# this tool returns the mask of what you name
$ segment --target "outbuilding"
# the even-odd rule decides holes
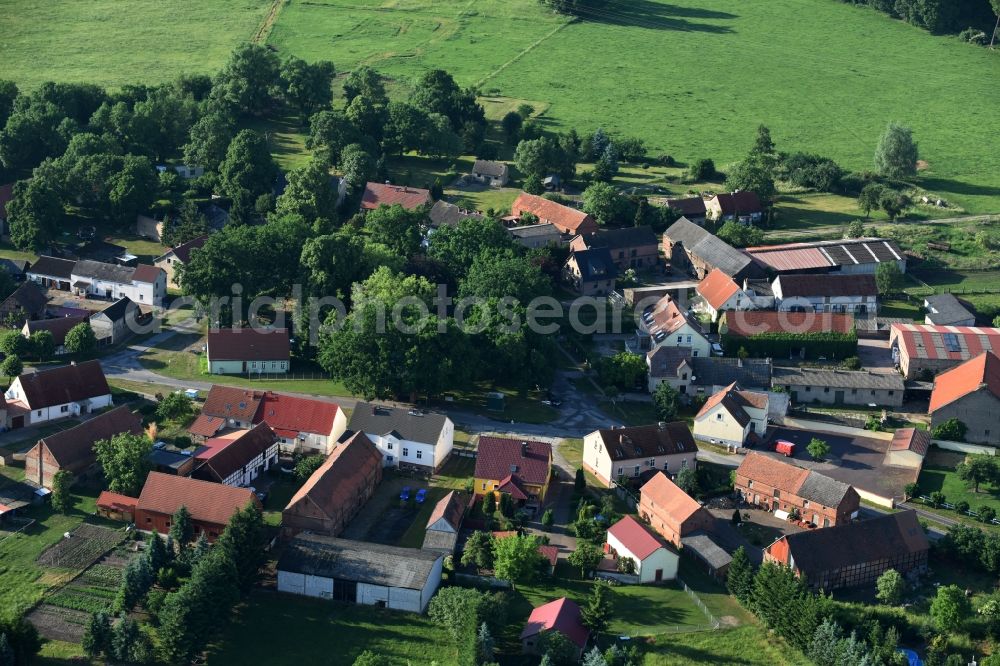
[[[664,541],[650,529],[631,516],[626,516],[609,528],[607,535],[607,550],[618,559],[629,558],[635,563],[635,571],[640,583],[655,583],[676,579],[679,561],[679,555]]]
[[[277,587],[281,592],[420,613],[424,611],[441,582],[443,557],[441,553],[336,538],[313,534],[302,534],[291,541],[284,550],[277,564]]]

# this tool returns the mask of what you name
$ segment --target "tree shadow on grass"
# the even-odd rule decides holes
[[[603,6],[578,10],[579,17],[584,20],[612,25],[628,26],[659,30],[690,31],[725,34],[734,32],[729,26],[696,22],[688,19],[736,19],[737,15],[726,12],[716,11],[693,7],[684,7],[645,0],[616,0]]]
[[[993,196],[1000,196],[1000,187],[994,186],[969,183],[952,179],[937,177],[926,177],[918,179],[919,185],[930,191],[952,193],[964,195]]]

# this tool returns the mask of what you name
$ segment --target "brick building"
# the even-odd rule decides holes
[[[233,514],[252,503],[260,506],[259,499],[247,488],[237,488],[217,483],[155,472],[150,472],[134,508],[134,521],[137,529],[167,534],[170,528],[173,515],[182,505],[189,511],[196,539],[202,532],[210,542],[215,540],[225,528]]]
[[[661,536],[675,546],[680,547],[682,538],[698,531],[710,531],[714,523],[713,516],[662,473],[657,473],[640,489],[639,515]]]

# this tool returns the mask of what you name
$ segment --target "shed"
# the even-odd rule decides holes
[[[676,579],[679,558],[677,553],[653,531],[631,516],[626,516],[610,527],[607,533],[608,550],[618,558],[631,558],[635,563],[635,571],[640,583],[659,582]]]
[[[702,564],[711,576],[723,579],[727,576],[732,557],[712,540],[708,535],[699,533],[682,538],[681,542],[683,547],[682,554],[689,555]]]

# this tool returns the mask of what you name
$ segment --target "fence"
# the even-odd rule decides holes
[[[709,610],[702,601],[695,591],[690,588],[679,576],[677,579],[683,589],[691,598],[709,621],[709,625],[714,631],[720,627],[720,622]]]
[[[318,372],[274,373],[251,373],[249,372],[244,375],[249,381],[331,381],[330,375]]]
[[[23,523],[18,529],[11,531],[0,529],[0,543],[1,543],[8,538],[17,534],[25,530],[30,527],[36,522],[35,519],[29,519],[13,517],[6,520],[12,523]]]
[[[955,510],[955,504],[947,502],[942,502],[936,505],[929,496],[922,495],[918,497],[923,503],[936,508],[943,508],[953,510]],[[978,514],[970,508],[962,513],[967,516],[975,518],[978,520],[980,519]],[[989,521],[994,525],[1000,525],[1000,520],[994,518]]]

